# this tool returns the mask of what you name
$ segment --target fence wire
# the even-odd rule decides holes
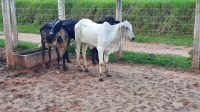
[[[162,35],[169,34],[177,35],[181,36],[184,35],[188,35],[192,36],[193,32],[194,24],[195,9],[187,8],[147,8],[127,7],[123,7],[122,14],[123,21],[124,20],[126,20],[130,21],[134,28],[134,32],[138,34],[159,34],[157,35],[164,34]],[[49,22],[54,20],[58,18],[58,13],[57,2],[53,3],[47,3],[43,2],[42,4],[37,7],[31,4],[24,4],[22,8],[21,4],[16,3],[16,11],[17,21],[18,25],[25,25],[29,24],[38,25],[42,26],[45,22]],[[94,20],[92,21],[96,21],[103,20],[107,15],[115,17],[116,13],[116,9],[115,7],[107,8],[82,8],[66,7],[65,10],[66,19],[75,19],[79,20],[83,18],[88,18]],[[2,14],[0,16],[0,22],[3,23]],[[49,6],[54,5],[54,8]],[[0,7],[0,12],[2,12],[1,8]]]
[[[122,16],[123,20],[127,20],[130,21],[134,28],[134,33],[137,34],[155,34],[162,35],[169,34],[183,36],[188,35],[192,37],[193,33],[194,25],[195,9],[187,8],[147,8],[127,7],[123,7],[122,14]],[[40,6],[36,8],[32,5],[31,4],[27,4],[23,5],[23,8],[20,4],[16,4],[16,10],[17,22],[18,26],[23,25],[35,25],[42,26],[45,22],[49,22],[54,20],[58,18],[58,8],[56,7],[49,7],[52,5],[56,5],[57,7],[57,2],[54,3],[42,3],[46,5],[46,7]],[[70,7],[72,8],[66,7],[65,6],[65,11],[66,19],[75,19],[79,20],[83,18],[88,18],[94,21],[104,20],[105,17],[109,15],[115,17],[116,13],[116,9],[115,7],[107,8],[84,8],[80,7],[78,8]],[[73,50],[68,52],[74,55],[75,53],[75,48],[74,41],[72,41],[70,46]],[[2,14],[0,14],[0,23],[3,23]],[[163,60],[165,61],[169,61],[169,63],[173,62],[173,59],[169,60]],[[0,6],[0,13],[2,13],[2,10]],[[4,24],[0,24],[0,26],[3,25]]]

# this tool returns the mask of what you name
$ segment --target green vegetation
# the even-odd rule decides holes
[[[163,66],[179,67],[184,68],[190,68],[191,66],[191,58],[184,57],[180,56],[169,55],[157,54],[144,53],[136,52],[123,51],[122,54],[122,59],[120,59],[121,61],[141,63],[151,64]],[[110,56],[110,60],[112,61],[116,61],[116,57],[115,54],[111,54]]]
[[[154,34],[159,35],[180,36],[186,36],[192,38],[194,19],[195,0],[123,0],[123,18],[130,21],[134,28],[134,32],[138,35],[145,35]],[[26,26],[39,26],[43,25],[45,21],[51,21],[57,18],[58,13],[57,8],[57,1],[53,0],[16,0],[17,14],[18,26],[25,30],[20,30],[18,31],[29,32],[30,30],[26,31],[26,29],[30,29]],[[105,0],[107,1],[101,0],[65,0],[66,14],[66,19],[77,19],[79,20],[83,18],[89,18],[95,21],[101,20],[107,15],[115,17],[116,0]],[[1,11],[0,12],[0,22],[2,20]],[[0,30],[3,28],[0,26]]]
[[[38,25],[28,24],[30,25],[18,25],[17,27],[19,32],[30,33],[34,33],[38,34],[41,32],[39,30],[40,26]],[[4,25],[0,24],[0,31],[3,31],[3,26]]]
[[[123,0],[123,2],[134,2],[139,3],[137,2],[148,3],[153,3],[151,2],[159,3],[163,3],[174,2],[172,3],[180,2],[178,3],[183,2],[194,2],[197,0]],[[105,1],[101,0],[67,0],[67,2],[98,2],[105,3]],[[34,2],[51,2],[51,3],[56,1],[54,0],[44,0],[46,1],[42,0],[35,0],[31,1],[28,1],[33,3]],[[27,0],[16,0],[17,2],[21,1],[19,2],[25,2],[26,1],[27,3]],[[115,2],[115,0],[106,0],[106,2]]]
[[[19,44],[18,49],[22,50],[34,48],[39,46],[39,44],[37,43],[33,43],[29,42],[19,41]],[[0,39],[0,47],[5,47],[5,40],[4,39]]]
[[[20,32],[31,33],[35,33],[39,34],[40,33],[39,28],[40,30],[40,26],[36,25],[35,25],[29,24],[31,25],[20,25],[19,24],[18,29]]]
[[[192,46],[193,44],[193,39],[189,37],[185,37],[171,36],[143,36],[139,35],[138,37],[136,34],[136,39],[134,41],[142,43],[163,43],[177,45],[181,45]]]
[[[33,43],[29,42],[19,41],[19,47],[18,48],[23,50],[28,49],[34,48],[39,46],[39,44],[37,43]]]
[[[5,47],[5,40],[4,39],[0,39],[0,47]]]
[[[3,31],[3,26],[4,25],[0,24],[0,31]]]

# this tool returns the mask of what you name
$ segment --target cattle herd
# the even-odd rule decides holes
[[[71,62],[68,55],[68,48],[71,39],[74,39],[76,44],[77,67],[79,71],[82,71],[79,60],[80,54],[80,49],[82,44],[82,53],[84,64],[84,69],[87,73],[88,71],[86,59],[86,52],[88,45],[92,50],[92,63],[95,64],[99,63],[100,70],[99,71],[99,81],[103,81],[102,70],[104,65],[105,69],[105,73],[107,77],[111,77],[112,76],[108,74],[108,70],[107,65],[109,58],[109,54],[110,54],[119,50],[120,46],[125,43],[125,40],[132,40],[135,38],[133,33],[132,30],[132,25],[127,21],[122,22],[116,21],[113,17],[107,16],[104,21],[100,21],[94,22],[92,20],[88,19],[81,19],[80,21],[74,20],[56,20],[52,22],[48,22],[43,25],[40,29],[42,48],[43,64],[43,68],[45,68],[45,57],[44,59],[45,54],[45,50],[48,49],[49,59],[49,65],[51,62],[51,49],[53,46],[56,50],[57,56],[57,66],[58,70],[60,68],[59,64],[60,58],[59,48],[62,48],[63,50],[62,58],[63,62],[63,70],[67,70],[68,67],[66,66],[65,61],[66,59],[68,63],[72,63]]]

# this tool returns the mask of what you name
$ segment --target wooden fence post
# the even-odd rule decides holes
[[[13,54],[12,39],[11,28],[10,17],[9,2],[8,0],[1,0],[2,8],[3,20],[4,28],[5,38],[6,50],[7,66],[9,68],[14,69],[14,63]]]
[[[58,0],[58,18],[62,20],[65,20],[65,1],[63,0]]]
[[[200,0],[197,0],[196,3],[195,19],[194,32],[193,46],[192,59],[192,67],[195,68],[199,68],[199,56],[200,42],[199,44],[200,36]]]
[[[18,34],[17,25],[16,14],[15,1],[16,0],[10,0],[11,8],[12,24],[12,31],[13,35],[14,47],[16,48],[18,45]]]
[[[122,0],[116,0],[116,20],[120,21],[121,23],[122,21]],[[119,59],[122,57],[122,50],[120,45],[118,52],[117,50],[116,54],[116,58]]]

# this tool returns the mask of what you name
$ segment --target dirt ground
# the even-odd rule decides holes
[[[108,66],[109,72],[113,77],[104,77],[104,82],[98,82],[98,73],[99,69],[98,65],[94,66],[89,60],[89,72],[79,72],[76,68],[76,64],[75,57],[70,57],[73,63],[67,64],[69,68],[67,71],[61,71],[58,75],[56,68],[56,62],[54,61],[50,66],[44,69],[40,65],[31,69],[26,69],[19,66],[14,70],[8,70],[5,66],[5,49],[0,48],[0,91],[0,111],[5,112],[200,112],[200,70],[188,70],[177,68],[162,67],[144,64],[113,62],[109,62]],[[174,52],[181,50],[189,52],[183,49],[186,46],[174,46],[166,45],[167,49],[176,48]],[[127,43],[128,49],[135,48],[137,50],[138,46],[132,47],[132,44]],[[160,49],[157,45],[154,49]],[[164,45],[163,43],[158,45]]]

